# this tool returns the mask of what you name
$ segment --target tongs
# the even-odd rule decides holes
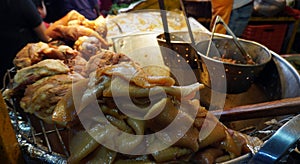
[[[170,44],[170,37],[169,33],[168,24],[166,13],[164,2],[164,0],[158,0],[161,13],[161,15],[164,31],[165,38],[167,43]],[[189,19],[187,17],[186,11],[182,0],[180,0],[180,3],[183,14],[186,22],[189,35],[189,38],[190,36],[192,46],[195,46],[195,41],[190,24]]]
[[[165,7],[164,0],[158,0],[161,14],[162,21],[164,32],[165,39],[167,44],[168,44],[168,47],[175,51],[176,51],[176,48],[174,48],[171,42],[171,38],[168,26],[168,22]],[[189,43],[192,48],[195,49],[196,45],[195,41],[191,27],[190,22],[187,16],[185,8],[183,1],[184,0],[180,0],[180,4],[182,12],[183,12],[183,16],[184,16],[187,27],[187,28],[191,43]],[[197,54],[193,54],[197,64],[198,70],[200,67],[199,58]]]
[[[240,43],[235,35],[231,30],[220,16],[217,16],[214,22],[213,29],[212,27],[212,32],[209,43],[206,55],[207,57],[210,51],[210,46],[211,48],[213,38],[215,33],[216,25],[218,24],[222,24],[228,33],[232,36],[233,40],[233,41],[236,45],[237,47],[240,51],[242,55],[245,60],[245,64],[254,64],[254,61],[253,61],[251,56],[248,54]]]

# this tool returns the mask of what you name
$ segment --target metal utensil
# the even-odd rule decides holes
[[[188,31],[191,41],[192,46],[195,46],[195,41],[192,30],[190,24],[189,20],[187,16],[184,4],[182,0],[180,0],[181,9],[182,9],[187,26],[188,30]]]
[[[286,123],[280,128],[279,128],[273,136],[268,140],[265,143],[253,157],[249,162],[251,164],[272,164],[277,162],[287,153],[288,153],[289,149],[292,149],[296,147],[297,141],[299,141],[300,137],[300,115],[297,115]]]
[[[217,16],[214,23],[211,36],[206,55],[207,57],[209,52],[210,52],[210,48],[212,44],[212,42],[214,35],[216,27],[216,25],[221,23],[225,28],[228,33],[232,36],[233,40],[233,41],[240,51],[245,60],[243,64],[254,64],[254,63],[251,56],[248,54],[240,43],[235,35],[231,30],[220,16]]]
[[[188,41],[188,38],[179,34],[187,33],[185,32],[175,32],[169,33],[168,24],[164,3],[164,0],[159,0],[159,3],[162,21],[164,29],[164,33],[157,36],[157,40],[160,46],[165,47],[172,50],[174,52],[168,51],[164,48],[161,48],[161,52],[165,63],[171,70],[174,70],[174,68],[183,70],[188,69],[183,65],[177,62],[179,62],[184,61],[181,59],[183,59],[188,63],[191,68],[197,70],[197,72],[200,68],[199,58],[197,53],[194,52],[196,52],[195,47],[195,41],[191,27],[189,19],[187,17],[184,5],[182,1],[183,0],[180,0],[181,7],[187,27],[188,31],[187,31],[190,41]],[[175,52],[177,53],[172,53]],[[170,54],[172,55],[167,55]],[[177,59],[179,60],[174,60]]]
[[[171,41],[169,32],[168,25],[167,17],[165,7],[164,0],[160,0],[158,1],[159,3],[160,11],[163,25],[164,33],[165,38],[168,45],[171,45]]]
[[[210,40],[201,41],[196,45],[197,51],[201,57],[200,60],[202,67],[200,75],[200,81],[207,86],[212,89],[216,91],[236,94],[244,92],[248,90],[262,71],[267,63],[271,60],[271,55],[269,50],[264,46],[256,42],[245,40],[240,39],[239,41],[245,48],[249,53],[256,64],[246,64],[226,62],[219,60],[221,54],[230,56],[230,60],[231,59],[238,61],[243,59],[242,55],[237,55],[239,54],[239,50],[232,39],[226,36],[219,36],[213,39],[213,45]],[[207,53],[209,43],[215,47],[211,49]],[[226,84],[221,84],[222,81],[226,81]]]

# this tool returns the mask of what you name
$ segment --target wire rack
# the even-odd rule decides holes
[[[15,130],[17,139],[18,141],[26,162],[31,163],[39,163],[39,162],[52,164],[60,164],[67,163],[67,158],[69,157],[69,153],[67,147],[67,135],[68,131],[66,128],[60,127],[56,125],[50,125],[32,115],[23,112],[19,108],[15,100],[11,100],[11,102],[6,101],[9,111],[9,115],[11,119],[12,124]]]
[[[5,99],[9,113],[10,118],[14,129],[16,133],[16,137],[19,144],[24,157],[24,160],[28,163],[41,163],[58,164],[62,164],[67,163],[67,158],[69,157],[68,144],[68,131],[66,127],[61,127],[58,125],[45,123],[44,121],[30,114],[23,112],[19,105],[19,100],[16,98],[12,98],[10,99]],[[3,79],[4,88],[12,87],[13,83],[13,74],[17,71],[13,68],[8,70]]]

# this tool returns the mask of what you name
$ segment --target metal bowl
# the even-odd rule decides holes
[[[179,31],[175,32],[169,33],[170,37],[170,43],[167,42],[165,38],[165,34],[163,33],[158,35],[157,37],[157,41],[159,46],[167,48],[174,51],[167,51],[166,52],[164,48],[161,48],[161,54],[164,60],[165,65],[169,66],[171,69],[179,67],[178,63],[182,61],[183,58],[188,64],[189,64],[192,69],[198,69],[199,65],[198,60],[199,56],[195,50],[195,49],[191,44],[191,42],[189,34],[187,31]],[[206,33],[199,31],[193,31],[193,35],[196,42],[209,39],[209,35]],[[169,54],[172,53],[174,54]]]
[[[208,46],[209,44],[209,40],[199,42],[195,47],[201,56],[200,60],[201,66],[200,81],[206,85],[214,90],[222,92],[231,93],[239,93],[247,91],[254,82],[264,68],[267,63],[271,60],[271,54],[269,50],[264,46],[256,42],[244,40],[238,40],[248,54],[250,55],[255,64],[245,64],[226,62],[219,60],[224,56],[229,59],[232,59],[236,61],[240,61],[243,60],[243,56],[231,38],[216,38],[212,40],[212,44],[209,53],[207,53]],[[225,85],[219,81],[226,81]]]
[[[242,56],[239,50],[230,37],[223,37],[218,35],[214,40],[207,57],[205,54],[208,48],[209,40],[209,35],[205,33],[197,33],[193,32],[196,44],[192,46],[188,32],[174,32],[170,34],[170,42],[168,43],[165,39],[164,34],[157,35],[157,40],[159,45],[164,48],[161,48],[161,52],[165,63],[171,69],[180,69],[178,64],[183,59],[189,64],[191,69],[193,69],[199,81],[208,87],[216,91],[220,92],[233,94],[240,93],[247,91],[254,82],[256,78],[264,68],[267,63],[271,60],[271,54],[266,47],[256,42],[240,39],[239,41],[246,51],[252,58],[256,64],[237,64],[227,63],[213,58],[216,57],[221,59],[221,54],[228,54],[232,58],[236,60],[242,60]],[[165,55],[168,53],[172,53],[172,51],[166,51],[165,48],[169,48],[177,53]]]

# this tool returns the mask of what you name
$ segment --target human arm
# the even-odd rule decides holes
[[[36,34],[36,36],[42,41],[47,42],[51,39],[50,38],[46,33],[46,27],[36,7],[32,1],[33,0],[23,0],[22,3],[23,3],[22,6],[21,11],[23,14],[23,16],[27,23],[27,26],[33,30]]]
[[[38,24],[37,28],[36,26],[34,29],[35,32],[39,38],[40,39],[45,42],[49,42],[51,39],[46,33],[46,27],[44,23],[42,21],[39,26]]]

